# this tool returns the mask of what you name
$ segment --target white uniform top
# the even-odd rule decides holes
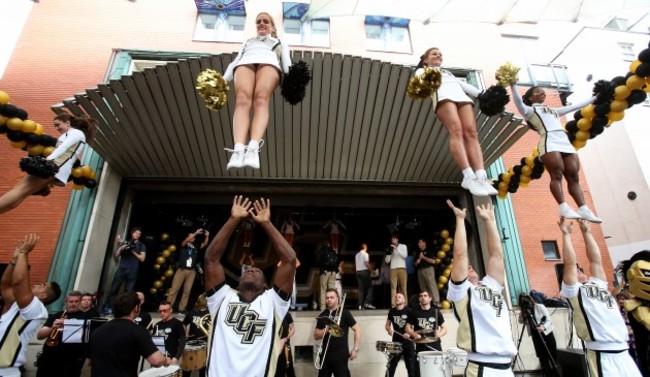
[[[510,314],[504,302],[502,294],[504,288],[496,280],[489,276],[485,276],[478,286],[474,286],[467,280],[458,286],[449,280],[447,298],[453,302],[454,313],[459,323],[459,328],[457,334],[457,346],[468,352],[468,359],[479,362],[500,363],[510,363],[518,351],[513,340],[510,319]]]
[[[58,137],[56,149],[47,158],[47,160],[53,160],[58,167],[59,165],[59,171],[54,177],[64,185],[67,183],[69,177],[73,166],[76,160],[80,158],[86,141],[85,135],[81,130],[74,128],[70,128],[67,132]]]
[[[282,322],[290,306],[289,296],[286,300],[279,296],[275,288],[266,290],[249,303],[242,301],[237,291],[224,284],[215,293],[208,297],[208,307],[214,318],[208,366],[208,375],[212,377],[225,377],[238,376],[257,377],[274,376],[277,360],[280,350],[278,343]]]
[[[567,299],[574,313],[574,321],[578,335],[585,343],[587,349],[616,351],[628,349],[628,337],[627,328],[621,315],[616,300],[608,291],[607,282],[591,277],[587,283],[568,286],[562,283],[561,295]]]
[[[48,316],[47,310],[43,304],[38,298],[34,297],[31,302],[27,307],[20,309],[16,301],[11,305],[7,312],[0,317],[0,376],[12,376],[19,366],[24,365],[26,359],[25,354],[29,343]]]
[[[441,102],[447,100],[458,103],[473,103],[473,101],[470,97],[476,98],[480,93],[478,89],[454,76],[450,71],[444,69],[440,69],[441,75],[441,84],[437,92],[437,102]],[[423,67],[416,70],[415,75],[420,75],[425,72]]]
[[[236,58],[227,68],[223,76],[226,81],[233,81],[235,68],[241,65],[250,64],[267,64],[276,67],[278,70],[288,74],[291,61],[288,47],[284,44],[282,44],[280,40],[269,35],[264,36],[258,36],[248,39],[242,46]],[[281,63],[279,60],[275,48],[279,45],[281,49]]]
[[[368,253],[363,251],[359,251],[355,256],[355,268],[357,272],[362,271],[368,271],[368,266],[367,268],[366,262],[369,262],[369,257]]]

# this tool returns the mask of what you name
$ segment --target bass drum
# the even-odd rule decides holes
[[[440,351],[425,351],[419,352],[418,356],[420,371],[420,377],[452,377],[452,365],[448,355]]]

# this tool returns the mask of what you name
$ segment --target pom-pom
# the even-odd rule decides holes
[[[614,98],[615,92],[615,86],[609,82],[605,80],[598,80],[594,85],[593,90],[593,94],[597,97],[593,104],[599,104],[611,102]]]
[[[496,77],[499,82],[500,86],[507,87],[516,84],[518,81],[518,73],[520,69],[514,65],[510,62],[507,63],[498,68],[496,72]]]
[[[228,84],[221,74],[214,70],[210,69],[206,69],[198,75],[196,88],[201,96],[204,100],[208,109],[217,111],[227,104],[228,99],[227,94],[229,90]]]
[[[488,116],[493,116],[501,113],[505,110],[505,106],[509,101],[510,99],[508,94],[504,87],[499,85],[493,85],[485,91],[481,93],[478,97],[479,103],[479,107],[482,113],[486,114]]]
[[[304,98],[306,94],[306,88],[311,79],[311,75],[308,64],[301,60],[296,63],[292,64],[289,69],[289,73],[284,77],[281,86],[281,93],[285,100],[292,105],[295,105],[301,102]]]
[[[34,176],[41,178],[51,178],[58,172],[59,168],[53,161],[46,159],[40,156],[30,156],[21,159],[19,165],[22,171]]]
[[[438,89],[440,87],[442,78],[439,69],[426,67],[422,75],[415,75],[411,78],[407,87],[407,94],[413,99],[426,99],[435,93]]]

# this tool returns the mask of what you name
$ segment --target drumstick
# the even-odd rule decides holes
[[[404,337],[404,334],[397,331],[393,330],[393,333],[395,333],[403,337]],[[409,338],[408,339],[404,339],[412,342],[413,342],[413,340]]]

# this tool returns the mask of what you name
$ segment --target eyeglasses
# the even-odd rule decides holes
[[[170,309],[159,309],[158,312],[161,313],[169,312],[172,310]]]

